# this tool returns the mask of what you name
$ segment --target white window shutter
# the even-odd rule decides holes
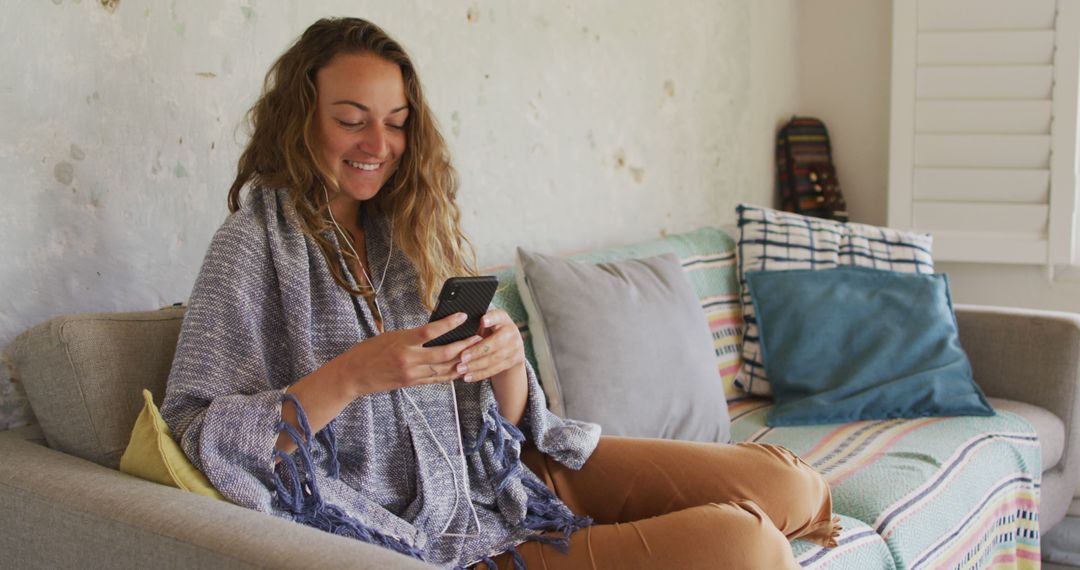
[[[1005,263],[1066,263],[1072,260],[1076,172],[1077,30],[1064,30],[1055,0],[894,0],[888,220],[890,226],[933,233],[936,260]],[[1070,11],[1077,8],[1075,0],[1063,0]]]

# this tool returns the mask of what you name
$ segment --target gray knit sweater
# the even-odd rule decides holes
[[[454,396],[449,384],[410,387],[359,397],[313,438],[298,434],[280,418],[286,388],[359,342],[378,333],[368,305],[337,286],[316,243],[301,232],[287,192],[255,189],[215,234],[189,301],[161,413],[190,459],[227,499],[237,504],[380,545],[443,566],[461,566],[510,549],[527,539],[559,543],[589,521],[574,516],[520,461],[520,445],[526,439],[558,461],[576,470],[586,461],[599,439],[598,425],[562,419],[549,412],[533,370],[528,368],[529,393],[521,431],[500,416],[490,382],[455,383],[465,458],[463,466],[454,417]],[[390,236],[385,220],[365,210],[362,216],[369,262],[378,280],[389,255],[389,268],[378,294],[386,331],[425,325],[429,315],[418,295],[416,268],[399,251],[390,256]],[[281,430],[306,443],[290,456],[275,452],[275,443]],[[477,530],[468,504],[471,500],[481,525]]]

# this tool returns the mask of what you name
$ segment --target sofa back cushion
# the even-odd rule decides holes
[[[58,317],[24,332],[11,344],[9,356],[26,391],[29,402],[50,447],[116,469],[143,403],[141,389],[149,389],[159,401],[163,396],[184,312],[181,307],[147,312],[74,315]]]
[[[809,269],[751,272],[744,274],[753,299],[764,363],[776,404],[765,422],[771,427],[800,425],[845,423],[850,421],[933,416],[988,416],[994,413],[973,378],[971,365],[961,346],[945,274],[917,274],[844,266],[830,269]]]
[[[740,388],[751,394],[766,396],[773,394],[766,372],[760,343],[754,304],[744,277],[749,272],[801,269],[818,270],[852,266],[911,273],[934,273],[934,266],[931,254],[932,238],[929,234],[851,223],[843,223],[748,205],[740,204],[736,209],[739,227],[738,260],[742,291],[742,306],[744,321],[744,341],[742,345],[742,368],[735,382]]]
[[[542,382],[551,410],[561,416],[598,423],[608,435],[716,442],[729,441],[729,422],[722,384],[718,380],[711,336],[699,304],[678,257],[670,253],[652,257],[594,264],[534,253],[518,248],[517,282],[527,309]]]
[[[741,363],[739,352],[742,322],[738,280],[736,274],[735,241],[722,229],[711,227],[706,227],[686,233],[675,234],[646,242],[625,246],[607,248],[571,256],[575,260],[597,263],[674,253],[678,258],[700,304],[712,336],[718,378],[729,401],[746,395],[733,384]],[[515,279],[514,268],[488,269],[496,274],[501,284],[492,303],[507,312],[518,326],[523,336],[527,358],[536,369],[537,365],[529,328],[528,316]]]

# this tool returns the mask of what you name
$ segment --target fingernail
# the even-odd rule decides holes
[[[459,322],[463,322],[467,319],[467,315],[464,313],[457,313],[455,316],[455,320]]]
[[[463,353],[461,359],[461,363],[463,364],[469,362],[471,359],[471,354],[467,353]]]
[[[456,369],[457,373],[461,374],[465,374],[468,370],[468,367],[463,363],[461,363],[457,365]]]
[[[490,326],[490,321],[487,317],[483,317],[485,318],[482,318],[482,325],[486,327],[489,326]]]
[[[463,379],[466,382],[472,382],[474,379],[472,375],[465,375]]]

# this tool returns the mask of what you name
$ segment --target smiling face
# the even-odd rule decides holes
[[[315,81],[318,95],[315,120],[316,141],[324,163],[336,178],[343,194],[354,200],[361,201],[373,198],[395,172],[406,149],[406,134],[405,125],[409,112],[402,73],[397,65],[371,53],[337,55],[317,72]]]

